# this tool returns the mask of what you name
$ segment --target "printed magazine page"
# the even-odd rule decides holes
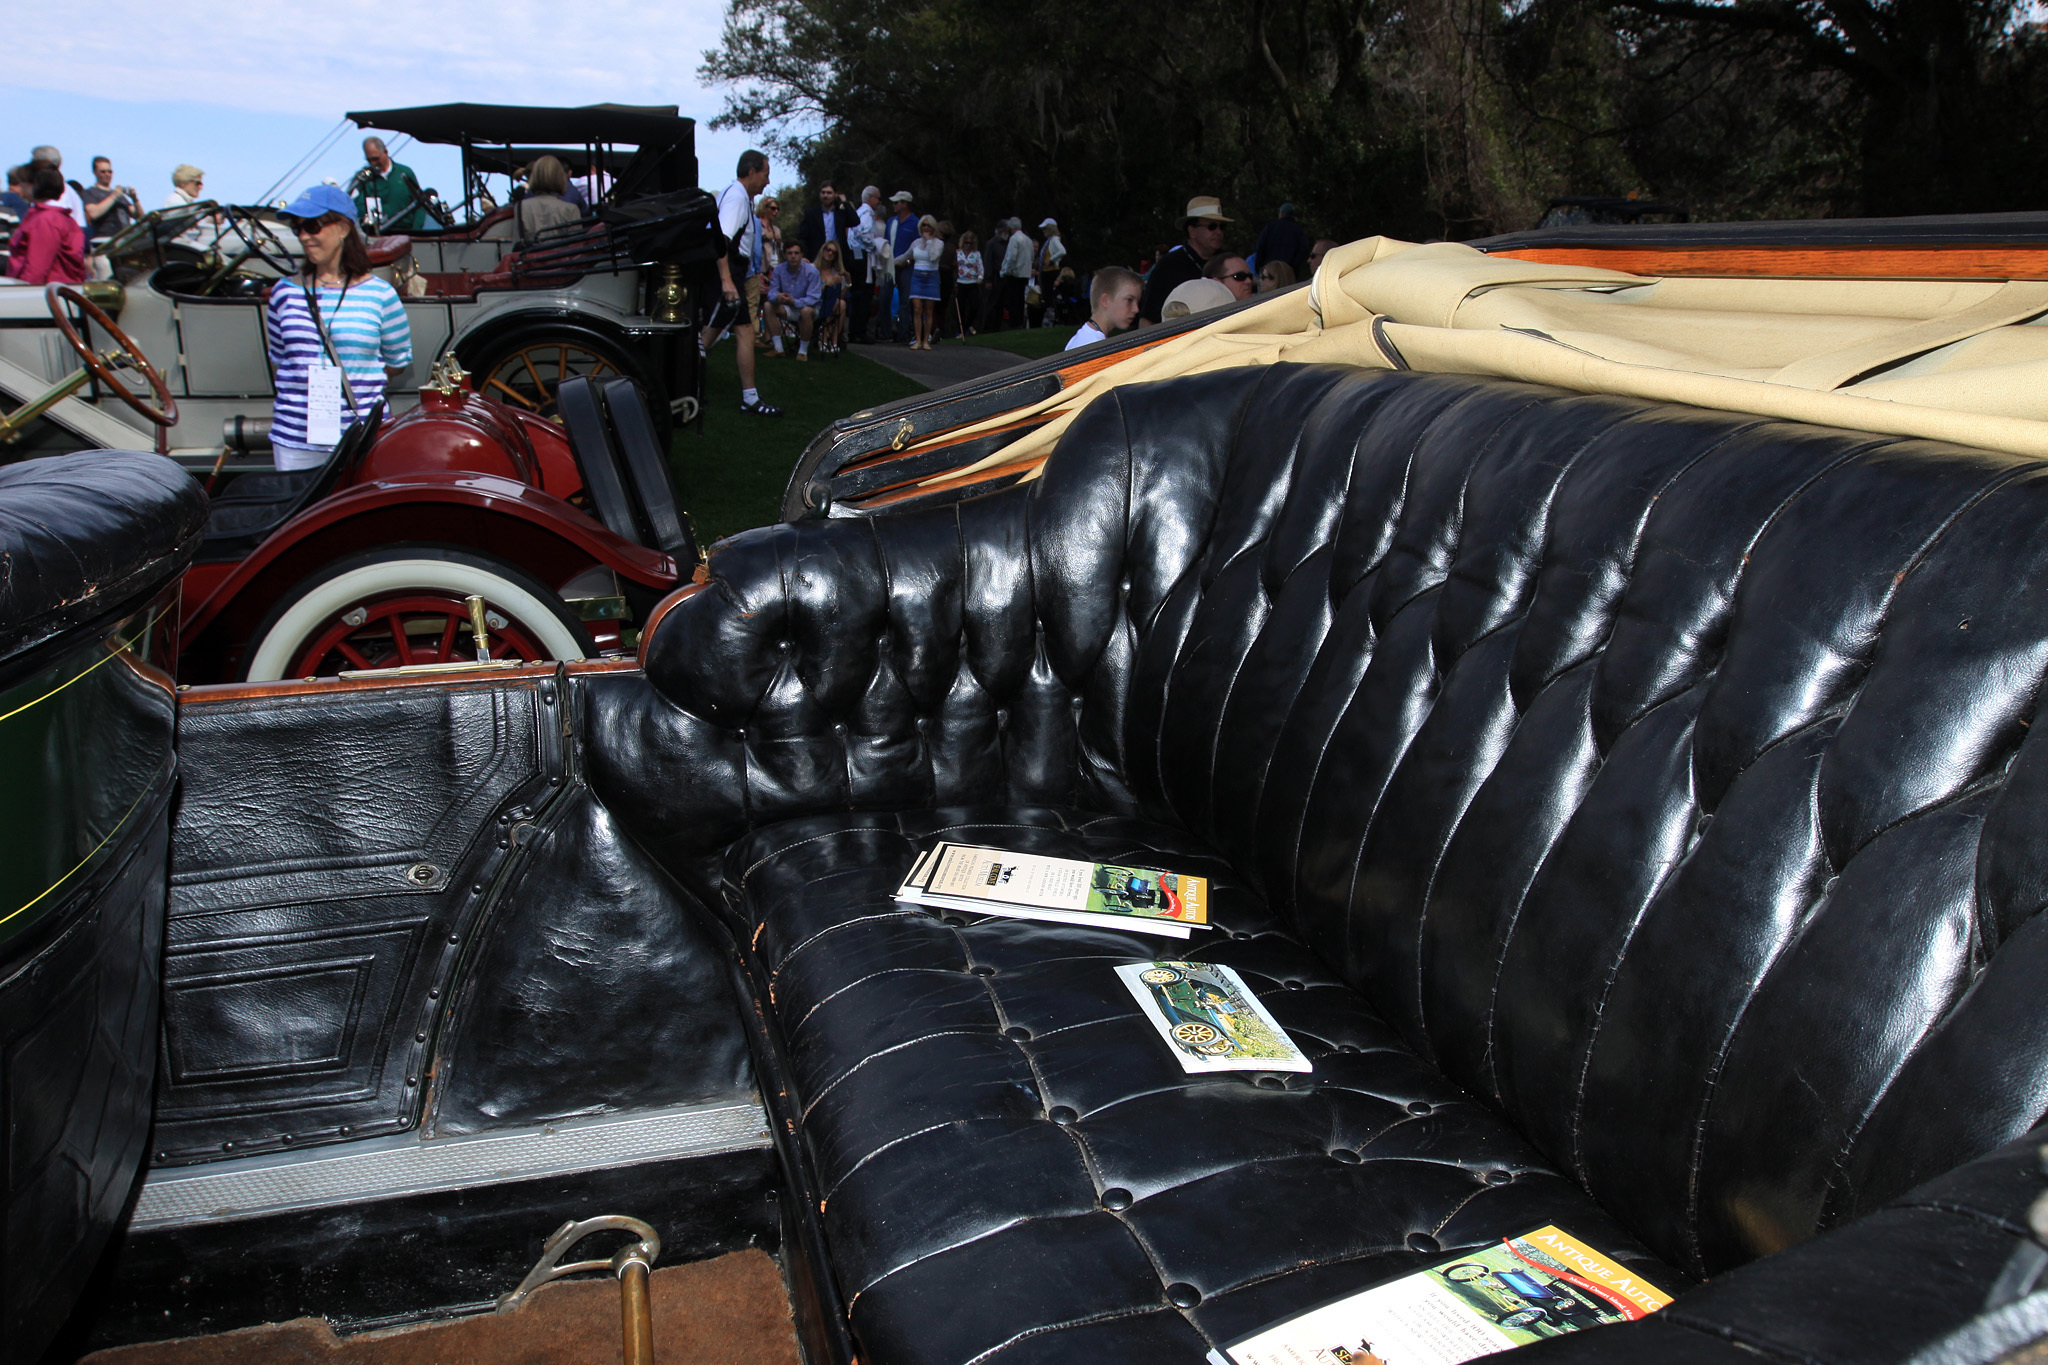
[[[1115,970],[1184,1070],[1190,1073],[1237,1071],[1312,1072],[1312,1065],[1232,969],[1215,964],[1183,961],[1156,961],[1118,966]]]
[[[1551,1225],[1377,1286],[1292,1317],[1209,1354],[1212,1365],[1448,1365],[1586,1327],[1635,1320],[1668,1304],[1670,1297],[1624,1267]]]
[[[947,908],[1085,924],[1122,920],[1126,927],[1185,938],[1192,928],[1208,927],[1208,885],[1205,878],[1158,870],[1018,853],[989,847],[942,843],[919,860],[896,894],[896,899]]]

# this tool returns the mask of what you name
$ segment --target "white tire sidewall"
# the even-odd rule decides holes
[[[584,659],[583,648],[549,605],[533,593],[498,574],[470,563],[437,559],[396,559],[358,566],[314,585],[284,612],[257,643],[247,674],[248,681],[278,681],[315,630],[355,602],[412,590],[447,592],[460,598],[480,594],[492,608],[517,620],[556,661]]]

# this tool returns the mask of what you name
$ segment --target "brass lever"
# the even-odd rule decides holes
[[[491,659],[485,600],[481,595],[470,594],[465,600],[472,628],[477,660],[482,663]]]
[[[654,1365],[652,1321],[649,1279],[652,1264],[660,1255],[661,1241],[655,1230],[643,1221],[623,1215],[608,1215],[564,1223],[547,1241],[538,1261],[517,1288],[496,1301],[498,1312],[517,1308],[534,1290],[555,1279],[575,1273],[611,1269],[621,1283],[623,1365]],[[592,1234],[609,1230],[629,1231],[638,1238],[610,1257],[562,1264],[562,1259],[574,1246]]]

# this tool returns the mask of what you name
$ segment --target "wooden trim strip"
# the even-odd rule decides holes
[[[858,499],[849,499],[853,504],[865,508],[877,508],[920,497],[1027,473],[1043,465],[1046,456],[1040,455],[1014,463],[977,470],[972,473],[929,483],[914,482]]]
[[[510,681],[527,681],[552,677],[559,666],[551,661],[508,668],[481,670],[473,673],[453,672],[408,675],[395,672],[383,677],[341,679],[324,678],[182,686],[179,691],[180,706],[226,703],[253,699],[338,694],[398,687],[430,687],[449,688],[491,686]]]
[[[1105,355],[1064,367],[1057,371],[1063,389],[1068,388],[1091,375],[1108,368],[1185,333],[1176,333],[1175,336],[1163,336],[1153,340],[1145,340],[1124,347]]]
[[[1493,254],[1540,263],[1594,267],[1650,276],[1688,276],[2048,280],[2048,246],[1958,247],[1895,247],[1865,246],[1776,248],[1698,247],[1559,247],[1514,248]]]
[[[707,588],[710,582],[710,571],[706,563],[696,567],[694,579],[673,591],[656,604],[641,628],[639,651],[634,663],[635,668],[644,665],[647,648],[658,626],[667,613],[682,601]]]
[[[943,449],[959,444],[1023,427],[1036,427],[1051,419],[1045,414],[1014,421],[968,435],[948,435],[944,430],[897,451],[886,448],[843,464],[835,474],[870,469],[895,461]]]

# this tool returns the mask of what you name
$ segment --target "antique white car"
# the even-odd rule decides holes
[[[698,354],[691,343],[694,276],[716,253],[709,199],[697,190],[693,122],[668,109],[579,108],[565,109],[451,105],[350,115],[357,123],[464,146],[466,181],[480,188],[482,167],[522,165],[544,149],[520,144],[582,144],[584,152],[563,151],[575,164],[619,164],[621,143],[635,147],[592,216],[521,245],[500,234],[510,211],[473,192],[463,197],[473,219],[436,232],[371,238],[371,260],[400,290],[412,330],[414,363],[391,388],[394,411],[411,407],[436,360],[451,352],[475,375],[481,392],[531,412],[551,416],[562,378],[624,376],[640,381],[663,419],[692,418],[698,404]],[[164,379],[164,393],[151,396],[118,374],[92,373],[15,430],[0,425],[1,457],[90,447],[131,448],[160,431],[159,447],[191,466],[252,455],[265,465],[273,377],[264,344],[262,305],[275,281],[298,267],[298,243],[270,207],[207,202],[151,213],[100,249],[120,264],[124,283],[91,286],[89,292]],[[0,408],[32,403],[81,370],[80,356],[43,289],[0,281]]]

